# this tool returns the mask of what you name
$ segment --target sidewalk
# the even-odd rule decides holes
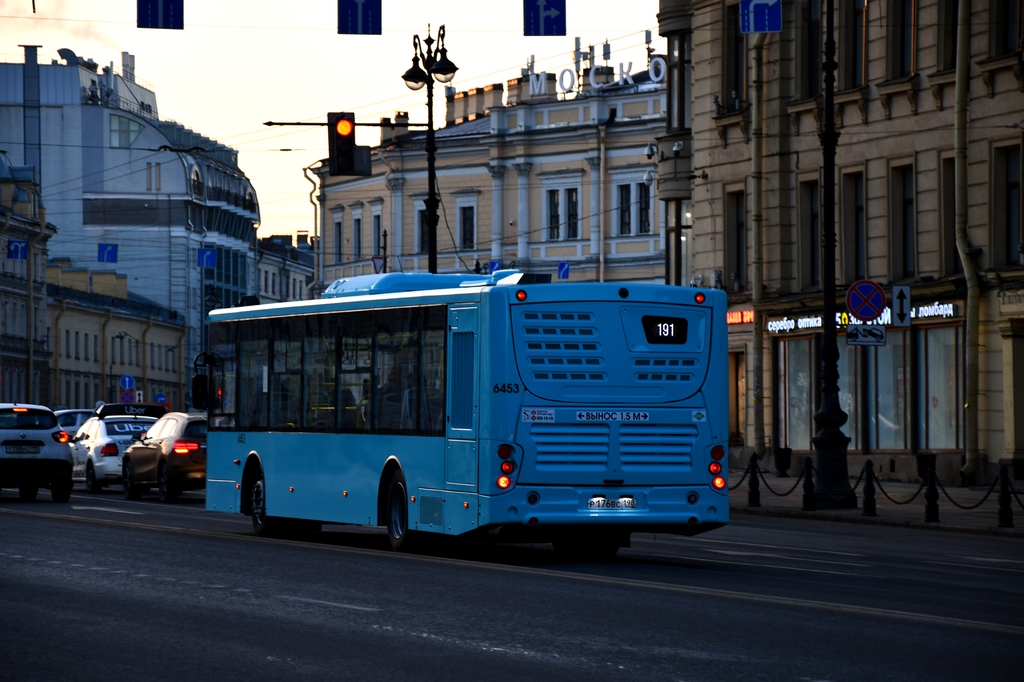
[[[749,514],[908,527],[1024,538],[1024,510],[1011,493],[1010,504],[1014,528],[999,527],[999,484],[980,505],[968,511],[955,506],[972,507],[984,499],[989,486],[944,486],[949,497],[938,487],[938,521],[926,521],[926,488],[918,491],[922,484],[887,481],[875,481],[875,496],[876,516],[864,516],[864,481],[858,484],[856,490],[857,507],[848,509],[829,509],[803,510],[803,479],[797,484],[797,475],[780,478],[773,472],[763,470],[758,482],[760,506],[749,506],[750,484],[749,474],[736,488],[730,490],[730,512],[734,517]],[[730,470],[729,475],[730,489],[743,478],[744,470]],[[1017,497],[1024,502],[1024,486],[1016,482]],[[851,479],[851,486],[857,482]]]

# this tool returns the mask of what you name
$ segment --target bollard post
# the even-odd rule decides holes
[[[1000,466],[1000,490],[998,498],[999,509],[998,514],[998,526],[1004,528],[1014,528],[1012,507],[1010,502],[1009,481],[1009,466],[1004,464]]]
[[[877,516],[876,510],[875,489],[873,481],[874,476],[873,471],[873,464],[871,460],[865,461],[865,483],[863,495],[863,516],[873,517]]]
[[[748,507],[760,507],[759,477],[758,458],[756,454],[752,454],[749,461],[749,469],[750,479],[748,493]]]
[[[816,507],[814,493],[814,484],[811,457],[805,457],[803,489],[803,511],[815,511]]]
[[[925,522],[939,522],[939,517],[938,502],[939,496],[936,485],[936,476],[934,467],[929,467],[926,472],[927,482],[927,488],[925,494]]]

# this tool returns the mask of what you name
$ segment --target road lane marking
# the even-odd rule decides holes
[[[279,598],[287,600],[320,605],[324,605],[353,610],[367,612],[377,612],[381,609],[374,607],[367,607],[348,604],[314,599],[283,595],[279,595]]]
[[[993,566],[978,564],[972,564],[951,562],[935,561],[925,561],[929,564],[976,569],[991,571],[1007,572],[1017,574],[1024,574],[1024,569]]]
[[[707,549],[704,551],[715,554],[720,554],[728,556],[741,556],[756,557],[814,563],[861,568],[871,568],[872,564],[834,561],[790,556],[782,554],[776,554],[760,552],[752,552],[748,551]]]
[[[71,509],[78,511],[103,511],[113,513],[135,515],[145,515],[144,512],[127,511],[113,508],[85,506],[84,507],[72,506]]]

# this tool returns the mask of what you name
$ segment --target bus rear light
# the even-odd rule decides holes
[[[509,460],[506,460],[501,463],[501,470],[503,474],[510,474],[514,471],[515,466],[513,462]]]
[[[720,476],[715,476],[712,480],[712,486],[717,490],[723,490],[726,486],[726,481],[724,477]]]
[[[696,303],[701,304],[705,302],[706,298],[705,294],[701,293],[703,292],[699,292],[695,294],[694,299]]]
[[[469,508],[469,504],[468,502],[464,502],[464,509],[468,509]]]
[[[720,474],[722,470],[722,466],[720,462],[714,461],[709,464],[709,472],[715,475]]]
[[[191,451],[198,450],[198,443],[181,441],[176,441],[173,445],[173,452],[177,454],[187,454]]]
[[[498,458],[505,460],[509,459],[513,453],[513,447],[509,444],[506,443],[499,446],[497,452]]]
[[[711,455],[714,460],[722,460],[725,455],[725,451],[724,447],[720,445],[717,445],[712,448]]]
[[[507,489],[511,486],[512,482],[511,478],[506,475],[502,475],[497,478],[497,485],[501,490]]]
[[[119,454],[118,447],[115,443],[108,443],[103,446],[100,452],[101,456],[115,456]]]
[[[516,292],[515,296],[516,300],[521,302],[526,300],[527,296],[526,291],[520,289]]]

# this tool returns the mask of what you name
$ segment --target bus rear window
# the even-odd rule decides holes
[[[685,344],[687,339],[687,319],[680,317],[657,316],[645,315],[640,319],[648,343],[653,345],[657,344],[668,345],[678,345]]]

